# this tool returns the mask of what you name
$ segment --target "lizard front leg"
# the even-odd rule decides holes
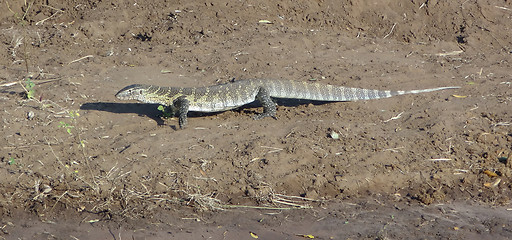
[[[186,99],[185,96],[181,96],[174,100],[173,103],[174,108],[177,110],[176,115],[178,116],[179,120],[179,125],[180,129],[184,129],[187,124],[187,116],[189,109],[189,100]]]
[[[272,100],[268,91],[268,90],[263,87],[260,87],[256,96],[256,98],[263,106],[263,113],[255,115],[253,118],[257,120],[261,119],[265,117],[271,117],[275,119],[277,119],[275,115],[276,113],[276,103]]]

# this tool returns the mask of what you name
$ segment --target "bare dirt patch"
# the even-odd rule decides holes
[[[510,217],[505,213],[510,209],[512,136],[511,115],[511,3],[490,1],[441,2],[435,1],[302,1],[297,2],[251,1],[176,2],[72,1],[42,2],[3,1],[0,16],[0,102],[3,125],[0,141],[0,208],[2,237],[45,237],[68,238],[70,228],[79,239],[98,237],[166,237],[170,236],[250,238],[249,230],[261,236],[295,238],[297,234],[312,234],[322,238],[408,238],[411,229],[425,237],[476,237],[483,235],[510,238]],[[226,82],[234,78],[279,78],[365,88],[404,90],[459,85],[461,89],[372,101],[329,104],[290,100],[279,101],[277,119],[251,120],[252,114],[262,111],[257,104],[218,114],[191,114],[187,130],[176,130],[177,119],[162,119],[156,105],[117,101],[113,96],[120,88],[133,83],[147,83],[165,86],[203,86]],[[247,206],[273,209],[243,210]],[[329,137],[335,131],[340,139]],[[226,237],[226,232],[240,234]]]

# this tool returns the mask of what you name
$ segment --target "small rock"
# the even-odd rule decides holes
[[[319,195],[316,190],[311,190],[307,192],[305,196],[308,198],[314,199],[318,199],[319,197]]]
[[[331,131],[330,136],[331,138],[336,140],[339,139],[339,134],[334,131]]]
[[[34,116],[35,115],[33,111],[29,111],[27,114],[27,118],[28,120],[32,120]]]

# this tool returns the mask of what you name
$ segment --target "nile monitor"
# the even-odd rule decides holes
[[[172,112],[178,116],[180,128],[184,128],[187,123],[187,114],[189,111],[208,112],[218,112],[233,109],[255,101],[257,99],[263,106],[263,113],[255,115],[253,119],[260,119],[268,116],[275,118],[276,110],[276,105],[272,99],[273,98],[303,99],[321,101],[351,101],[387,98],[398,95],[423,93],[447,89],[459,88],[461,87],[443,87],[419,90],[399,91],[379,90],[375,90],[328,85],[314,82],[302,82],[286,80],[277,80],[249,79],[231,82],[224,84],[205,87],[186,88],[180,87],[162,87],[150,85],[136,84],[125,87],[116,94],[117,98],[123,100],[137,100],[146,103],[152,103],[164,105],[171,109]]]

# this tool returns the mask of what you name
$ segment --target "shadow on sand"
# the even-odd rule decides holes
[[[153,119],[159,125],[166,125],[162,117],[162,112],[157,109],[160,104],[132,103],[123,103],[101,102],[97,102],[95,103],[85,103],[79,108],[82,110],[92,110],[109,112],[114,113],[133,113]],[[294,107],[307,104],[322,105],[330,102],[315,101],[294,99],[274,99],[279,106]],[[258,101],[242,106],[234,110],[250,114],[256,114],[260,112],[254,109],[262,106]],[[217,114],[220,112],[207,113],[201,112],[189,112],[188,117],[195,118],[193,117],[209,116]]]

